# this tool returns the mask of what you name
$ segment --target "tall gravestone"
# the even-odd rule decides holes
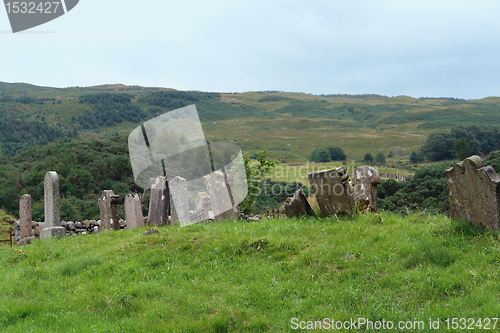
[[[220,171],[216,171],[204,177],[207,190],[211,203],[214,214],[214,219],[217,221],[224,221],[224,220],[237,218],[240,216],[239,212],[237,208],[233,206],[233,201],[230,195],[224,174]]]
[[[115,196],[114,192],[111,190],[104,190],[100,199],[99,198],[98,204],[100,208],[100,214],[101,222],[100,231],[107,231],[112,229],[111,221],[113,217],[112,218],[111,203],[112,197]]]
[[[173,206],[171,206],[171,210],[176,212],[172,216],[172,223],[178,223],[182,226],[190,224],[189,211],[188,192],[187,179],[177,176],[168,181],[168,185],[170,190],[170,194],[172,199]]]
[[[354,202],[350,191],[349,176],[346,169],[340,166],[339,168],[321,171],[316,173],[312,173],[308,174],[309,181],[315,195],[322,214],[326,217],[339,212],[349,212],[354,205]]]
[[[358,210],[367,210],[375,213],[378,209],[377,187],[381,182],[378,172],[375,168],[367,166],[361,166],[356,172],[353,179],[353,184],[354,188],[353,193],[355,205]]]
[[[21,197],[20,202],[20,207],[19,211],[20,219],[20,239],[27,237],[32,237],[32,223],[31,200],[31,195],[26,194]]]
[[[134,194],[128,194],[125,199],[124,205],[127,224],[127,229],[131,230],[137,228],[144,226],[144,218],[142,212],[142,207],[141,202],[137,194],[133,193]]]
[[[457,220],[466,220],[475,225],[479,225],[494,230],[500,230],[500,178],[491,166],[484,166],[482,159],[478,156],[474,155],[446,170],[447,182],[451,214],[451,218]]]
[[[151,225],[163,225],[168,223],[168,208],[170,201],[169,192],[167,184],[166,178],[162,176],[150,179],[150,184],[151,188],[149,210],[149,221]]]
[[[61,226],[60,215],[60,204],[59,181],[58,174],[54,171],[50,171],[46,173],[44,181],[44,195],[45,217],[45,228],[40,231],[40,239],[48,239],[54,237],[63,237],[65,234],[66,228]]]

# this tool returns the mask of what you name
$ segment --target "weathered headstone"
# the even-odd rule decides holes
[[[208,194],[205,192],[200,192],[199,194],[198,192],[195,202],[197,211],[201,211],[202,212],[201,216],[203,222],[209,219],[208,213],[209,209],[210,200]]]
[[[349,176],[346,169],[340,166],[339,168],[321,171],[316,173],[312,173],[308,174],[309,181],[315,195],[322,214],[325,216],[329,216],[339,212],[350,212],[350,211],[354,204],[349,184]]]
[[[120,223],[118,215],[118,205],[120,202],[119,197],[118,195],[115,195],[111,196],[110,206],[111,214],[112,227],[114,231],[116,231],[120,230]]]
[[[172,216],[172,223],[178,223],[182,226],[190,224],[188,194],[187,179],[177,176],[169,180],[168,184],[173,204],[173,206],[171,206],[171,210],[175,212]]]
[[[207,190],[211,203],[214,215],[215,221],[225,221],[223,220],[238,218],[240,215],[237,208],[232,205],[232,201],[229,193],[224,174],[220,171],[216,171],[204,177]]]
[[[107,231],[112,229],[111,223],[112,217],[113,219],[111,208],[111,203],[112,197],[116,194],[111,190],[104,190],[101,197],[98,202],[98,204],[100,208],[100,216],[101,220],[100,231]]]
[[[371,212],[377,212],[378,208],[377,191],[377,186],[381,183],[380,178],[378,172],[375,168],[367,166],[361,166],[356,172],[353,178],[353,185],[354,187],[353,194],[355,205],[358,210],[368,210]]]
[[[138,195],[134,193],[135,194],[128,194],[125,199],[124,205],[127,224],[127,228],[129,230],[144,226],[144,218],[142,213],[142,209],[141,202]]]
[[[59,181],[57,173],[53,171],[50,171],[46,173],[44,181],[44,195],[45,217],[45,228],[40,231],[40,239],[48,239],[54,237],[63,237],[65,234],[66,228],[61,226],[60,215],[60,204]]]
[[[284,207],[285,213],[289,218],[303,216],[315,216],[314,212],[311,207],[309,203],[302,190],[300,189],[295,192],[293,196],[286,199],[284,203]]]
[[[234,213],[237,217],[241,215],[240,207],[239,209],[237,194],[237,190],[234,177],[235,177],[235,172],[230,170],[227,170],[224,174],[226,182],[228,192],[229,192],[231,203]]]
[[[451,218],[457,220],[466,220],[475,225],[479,225],[494,230],[499,230],[500,226],[500,200],[499,196],[500,188],[500,178],[491,166],[485,166],[481,158],[477,155],[470,157],[446,170],[447,182],[449,193],[449,198],[451,213]]]
[[[169,196],[169,192],[167,184],[166,178],[162,176],[150,179],[150,184],[151,188],[149,210],[149,221],[151,225],[162,225],[168,223],[168,208],[170,200]]]
[[[27,237],[32,237],[32,223],[31,200],[31,195],[26,194],[21,197],[20,202],[19,214],[20,218],[20,239]]]

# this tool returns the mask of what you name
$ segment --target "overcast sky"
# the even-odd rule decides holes
[[[400,95],[467,98],[471,99],[500,95],[500,1],[396,0],[380,1],[346,0],[302,1],[244,0],[181,1],[81,0],[74,9],[56,20],[24,32],[12,34],[6,11],[0,9],[0,81],[29,83],[54,87],[86,86],[110,83],[166,87],[184,90],[231,92],[270,90],[302,92],[317,94],[340,93],[374,93],[392,96]]]

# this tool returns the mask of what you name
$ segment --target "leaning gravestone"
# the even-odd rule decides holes
[[[303,216],[315,216],[314,212],[310,206],[310,205],[302,190],[300,189],[295,192],[293,197],[287,198],[284,203],[284,207],[285,213],[289,218]]]
[[[151,188],[149,210],[149,222],[153,225],[162,225],[168,223],[168,212],[167,212],[170,200],[169,196],[169,192],[167,184],[166,178],[162,176],[150,179],[150,184]]]
[[[144,218],[142,213],[142,209],[141,202],[138,195],[134,193],[135,194],[128,194],[125,199],[124,205],[127,224],[127,229],[133,229],[144,226]]]
[[[233,206],[229,191],[225,179],[224,173],[220,171],[216,171],[204,177],[207,190],[211,203],[214,214],[215,221],[224,221],[224,220],[237,218],[240,216],[239,211],[237,207]]]
[[[376,212],[378,209],[377,192],[377,186],[381,183],[380,178],[378,172],[375,168],[367,166],[361,166],[356,172],[354,176],[353,183],[354,188],[353,193],[354,201],[356,206],[359,211],[366,210],[373,212]]]
[[[339,212],[350,212],[351,208],[353,207],[354,203],[350,190],[349,181],[349,176],[346,169],[340,166],[339,168],[321,171],[316,173],[312,173],[308,174],[309,181],[315,195],[322,214],[325,216],[329,216]]]
[[[48,239],[54,237],[63,237],[67,229],[61,226],[60,215],[60,204],[59,181],[57,173],[53,171],[46,172],[44,183],[44,195],[45,217],[45,228],[40,231],[40,239]]]
[[[499,230],[500,226],[500,201],[499,197],[500,185],[500,178],[491,166],[485,166],[481,158],[475,155],[470,157],[446,170],[447,182],[449,193],[449,198],[451,213],[451,218],[457,220],[466,220],[475,225],[479,225],[494,230]]]
[[[173,205],[171,207],[171,211],[176,212],[172,216],[172,223],[178,223],[183,226],[190,224],[189,211],[188,192],[187,179],[177,176],[170,180],[168,184]]]
[[[20,218],[20,238],[21,240],[26,237],[32,237],[32,223],[31,200],[31,195],[26,194],[21,197],[20,202],[20,208],[19,212]]]
[[[112,197],[116,194],[111,190],[104,190],[101,197],[98,202],[99,208],[100,206],[100,216],[101,222],[100,231],[107,231],[112,229],[111,222],[112,219],[111,202]]]

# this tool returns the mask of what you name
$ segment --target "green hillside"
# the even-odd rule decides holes
[[[62,140],[69,141],[77,137],[97,139],[127,134],[141,123],[169,110],[196,103],[207,140],[226,141],[233,140],[249,153],[268,149],[270,157],[286,162],[306,161],[308,154],[319,145],[339,146],[348,154],[348,160],[360,161],[366,152],[389,151],[393,149],[404,149],[406,155],[420,147],[429,133],[462,125],[483,125],[500,126],[500,98],[492,97],[479,100],[467,100],[440,98],[414,98],[406,96],[391,97],[375,95],[329,95],[319,96],[300,93],[278,92],[252,92],[236,94],[176,91],[172,89],[117,85],[108,85],[92,87],[73,87],[61,89],[23,84],[0,83],[0,133],[9,133],[0,136],[1,155],[13,155],[31,146]]]
[[[410,215],[404,218],[390,214],[382,214],[381,219],[373,215],[363,215],[349,218],[266,220],[254,223],[241,222],[202,224],[181,228],[177,226],[160,227],[160,234],[143,236],[144,229],[39,241],[28,247],[0,250],[0,326],[3,332],[292,332],[292,317],[302,321],[330,319],[347,321],[365,318],[372,321],[411,322],[425,322],[422,331],[429,332],[429,318],[440,321],[440,331],[446,331],[446,318],[482,318],[481,326],[487,325],[493,331],[495,320],[500,310],[500,278],[497,266],[500,259],[500,242],[496,233],[485,233],[461,223],[453,223],[441,216]]]

